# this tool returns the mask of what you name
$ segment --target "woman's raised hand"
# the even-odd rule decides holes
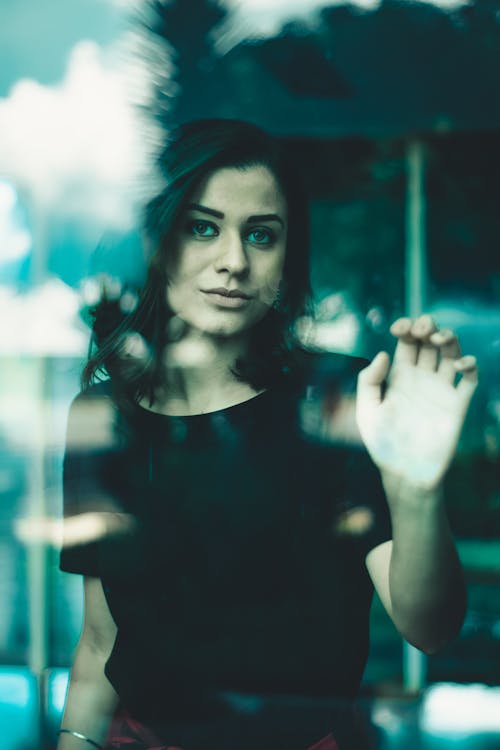
[[[470,401],[477,384],[477,368],[475,356],[462,356],[457,336],[449,329],[439,329],[430,315],[423,315],[415,320],[400,318],[393,323],[390,331],[398,339],[392,363],[387,352],[379,352],[368,367],[361,371],[358,380],[356,414],[359,430],[369,453],[383,475],[397,477],[419,487],[430,489],[437,487],[447,470],[454,454]],[[456,384],[457,375],[461,376]]]

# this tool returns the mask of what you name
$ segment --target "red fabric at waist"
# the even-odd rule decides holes
[[[182,748],[167,744],[145,725],[131,716],[126,711],[122,710],[114,718],[105,745],[105,750],[185,750]],[[329,734],[305,750],[340,750],[332,734]],[[207,750],[215,749],[207,747]],[[236,746],[233,750],[239,750]]]

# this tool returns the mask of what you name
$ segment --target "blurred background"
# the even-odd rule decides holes
[[[138,285],[144,272],[140,225],[141,206],[156,186],[149,165],[160,135],[154,119],[164,125],[200,117],[234,117],[255,122],[290,143],[311,195],[313,278],[318,310],[311,334],[316,348],[369,356],[390,345],[389,324],[396,316],[430,311],[440,325],[455,328],[466,352],[478,355],[481,378],[448,480],[449,511],[468,581],[469,610],[459,639],[439,654],[427,659],[401,641],[377,599],[372,608],[371,653],[362,688],[362,704],[374,731],[374,748],[500,748],[500,64],[500,6],[497,0],[428,0],[424,2],[292,0],[170,0],[161,25],[146,38],[139,31],[145,3],[140,0],[0,0],[0,720],[3,747],[10,750],[50,749],[64,699],[68,668],[81,626],[82,604],[81,580],[58,571],[58,519],[61,515],[61,469],[67,408],[76,391],[90,336],[83,311],[92,301],[100,273]]]

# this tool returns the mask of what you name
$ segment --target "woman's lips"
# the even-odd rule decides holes
[[[203,290],[203,292],[211,303],[217,306],[232,309],[238,309],[247,305],[251,298],[238,290],[229,290],[222,288]]]
[[[221,288],[216,288],[205,290],[203,290],[207,293],[211,293],[229,297],[239,297],[245,299],[249,299],[249,296],[238,289],[230,290],[226,288],[220,287]]]

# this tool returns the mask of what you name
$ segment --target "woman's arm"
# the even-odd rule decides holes
[[[456,335],[450,330],[439,331],[430,316],[422,316],[415,321],[399,318],[390,329],[398,340],[392,366],[387,353],[380,353],[358,376],[357,421],[365,445],[381,473],[392,521],[393,540],[371,550],[366,559],[368,570],[386,608],[398,629],[407,640],[428,653],[434,652],[456,634],[462,624],[466,601],[463,576],[446,515],[442,491],[443,479],[453,457],[470,400],[478,383],[475,357],[463,357]],[[456,384],[457,373],[462,376]]]
[[[370,551],[366,559],[367,568],[381,600],[398,630],[407,641],[428,654],[434,653],[458,633],[463,622],[466,608],[466,593],[462,571],[444,508],[440,490],[424,491],[402,486],[388,487],[386,482],[387,497],[391,511],[393,540],[380,545]],[[402,503],[399,497],[399,492],[404,496]]]
[[[104,668],[114,644],[117,630],[106,601],[100,578],[84,577],[85,613],[83,630],[75,653],[61,729],[66,728],[84,735],[98,744],[103,745],[110,726],[112,717],[118,703],[118,696],[104,673]],[[57,750],[83,750],[92,746],[88,743],[70,734],[64,733],[59,736]]]

